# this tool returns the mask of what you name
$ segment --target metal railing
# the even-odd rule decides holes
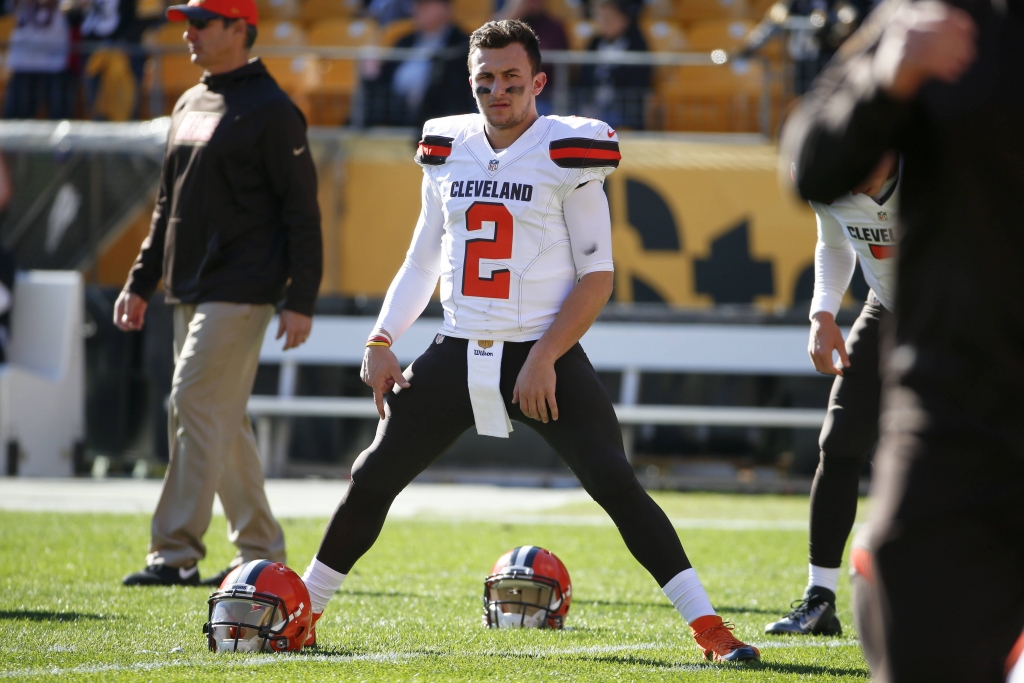
[[[757,115],[759,133],[767,135],[771,132],[772,85],[785,77],[772,68],[768,59],[755,55],[734,56],[722,49],[705,52],[652,52],[546,51],[543,55],[544,63],[553,69],[553,91],[550,101],[554,114],[565,115],[579,112],[573,111],[580,100],[580,87],[573,83],[574,70],[584,66],[646,66],[651,68],[684,66],[723,69],[742,67],[744,62],[757,62],[763,66],[763,78]],[[464,59],[463,51],[432,51],[415,48],[388,48],[376,46],[344,47],[314,46],[282,46],[260,45],[258,40],[253,54],[268,57],[290,57],[323,60],[346,60],[361,65],[371,62],[405,61],[411,59]],[[73,49],[85,56],[101,49],[119,49],[131,58],[145,57],[150,62],[151,76],[148,96],[149,115],[154,118],[166,111],[165,90],[161,81],[163,61],[166,56],[188,54],[187,46],[125,43],[85,43],[74,44]],[[348,125],[357,128],[366,127],[365,112],[366,87],[363,78],[357,78],[351,96],[351,117]],[[656,92],[652,87],[646,91],[648,101]],[[6,49],[10,43],[0,43],[0,49]]]

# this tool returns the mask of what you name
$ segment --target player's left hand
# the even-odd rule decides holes
[[[279,317],[279,327],[275,339],[280,339],[287,334],[283,350],[288,350],[299,346],[306,341],[311,331],[312,323],[312,317],[283,308]]]
[[[538,358],[531,352],[519,373],[513,392],[512,404],[518,403],[522,411],[527,417],[547,423],[549,419],[549,409],[551,420],[557,420],[559,415],[555,398],[556,376],[553,363]]]

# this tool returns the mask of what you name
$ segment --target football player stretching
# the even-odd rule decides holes
[[[843,551],[856,515],[860,474],[878,439],[881,384],[879,365],[879,328],[890,315],[895,297],[895,258],[898,197],[898,164],[895,154],[887,154],[864,182],[849,193],[828,204],[810,202],[817,215],[818,240],[816,244],[814,290],[810,312],[811,325],[809,353],[817,371],[835,376],[820,440],[821,453],[811,490],[809,549],[809,580],[803,597],[785,617],[766,626],[767,634],[840,635],[842,629],[836,613],[836,594]],[[845,344],[834,318],[852,278],[858,257],[870,292]],[[833,365],[833,351],[838,352],[840,363]]]
[[[612,518],[632,555],[648,570],[689,625],[706,658],[721,661],[759,660],[759,650],[736,639],[714,609],[667,516],[641,487],[625,457],[621,433],[611,402],[579,342],[609,298],[613,283],[610,214],[602,183],[621,160],[616,132],[600,120],[538,115],[535,102],[546,82],[536,35],[520,20],[486,23],[471,36],[469,58],[470,81],[480,113],[427,121],[415,161],[423,167],[422,208],[405,261],[392,282],[364,355],[362,378],[372,389],[381,420],[373,443],[354,461],[350,486],[328,526],[319,549],[303,577],[310,592],[314,618],[318,618],[357,560],[374,544],[394,497],[472,425],[483,435],[507,437],[513,419],[531,426],[552,445],[590,494]],[[439,280],[445,320],[432,344],[403,372],[389,347],[423,311]]]

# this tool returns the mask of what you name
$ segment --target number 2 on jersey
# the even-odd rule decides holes
[[[509,299],[511,277],[508,269],[493,270],[490,277],[480,277],[480,259],[510,259],[512,255],[513,227],[514,221],[513,216],[502,203],[476,202],[466,211],[467,230],[471,232],[481,230],[484,222],[493,222],[495,226],[494,237],[490,239],[467,239],[463,272],[463,295],[496,299]]]

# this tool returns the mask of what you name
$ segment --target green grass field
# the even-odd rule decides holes
[[[832,639],[783,639],[763,636],[763,625],[786,611],[806,581],[806,497],[658,494],[720,614],[736,624],[737,636],[762,648],[762,663],[751,666],[706,664],[689,636],[689,630],[649,576],[629,555],[615,529],[602,521],[596,504],[575,505],[554,511],[548,520],[530,524],[443,520],[389,521],[375,547],[359,562],[318,626],[320,648],[293,655],[218,655],[207,652],[201,627],[207,615],[205,588],[123,588],[121,576],[140,567],[149,535],[147,515],[0,513],[0,678],[16,680],[217,681],[254,674],[262,681],[367,680],[522,680],[855,681],[870,677],[853,632],[848,585],[841,583],[839,599],[844,636]],[[500,554],[523,543],[545,546],[564,560],[572,576],[574,596],[565,631],[489,630],[481,626],[483,578]],[[326,519],[284,519],[292,565],[301,572],[317,547]],[[233,556],[217,518],[207,536],[209,555],[200,570],[213,573]]]

